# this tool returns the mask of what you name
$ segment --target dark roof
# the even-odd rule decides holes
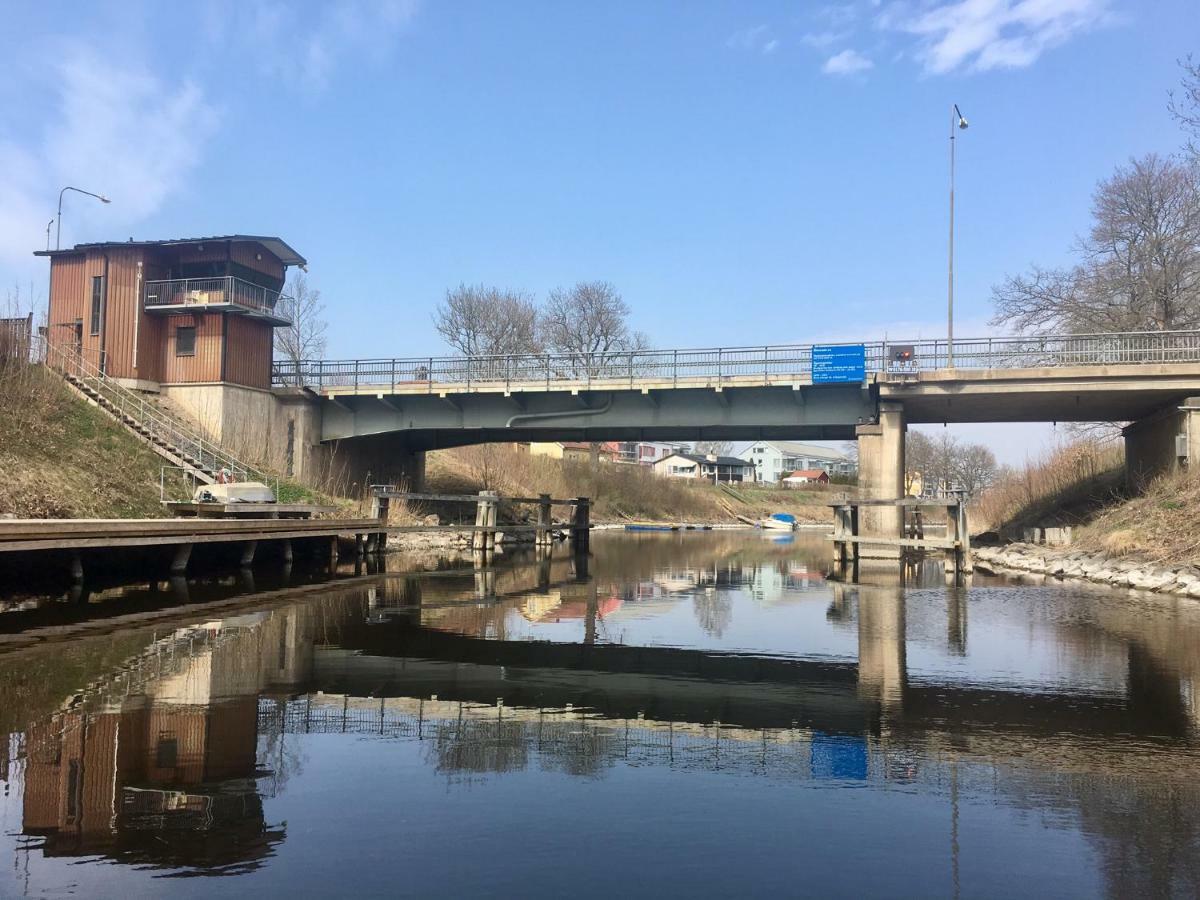
[[[723,466],[746,467],[753,467],[752,463],[740,458],[727,456],[720,456],[713,460],[702,454],[675,452],[661,459],[667,459],[673,456],[679,456],[694,462],[711,465],[714,464]]]
[[[77,244],[72,248],[56,250],[35,251],[33,255],[50,257],[74,253],[95,248],[141,246],[178,246],[211,242],[245,242],[258,243],[279,258],[284,265],[306,266],[307,261],[279,237],[248,235],[225,235],[194,238],[116,242],[98,242]]]

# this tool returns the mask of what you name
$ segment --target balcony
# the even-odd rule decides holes
[[[144,307],[147,312],[173,314],[184,312],[200,313],[210,311],[232,313],[252,317],[279,327],[291,325],[290,321],[276,310],[280,292],[230,276],[148,281],[144,284]]]

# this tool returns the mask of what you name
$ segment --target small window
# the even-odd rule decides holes
[[[156,768],[176,768],[178,763],[178,742],[176,738],[160,735],[156,747]]]
[[[176,329],[176,356],[192,356],[195,354],[196,332],[195,326],[181,326]]]
[[[102,300],[103,296],[103,276],[94,276],[92,280],[91,308],[90,313],[90,335],[96,335],[100,334]]]

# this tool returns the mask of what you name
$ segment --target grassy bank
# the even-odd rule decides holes
[[[491,489],[510,496],[534,496],[546,492],[557,498],[587,496],[593,500],[594,522],[660,521],[709,523],[738,522],[740,516],[757,519],[775,512],[791,512],[802,522],[823,523],[832,520],[825,505],[830,495],[845,490],[841,487],[788,490],[768,486],[740,485],[725,487],[657,476],[645,466],[568,461],[536,456],[502,445],[435,451],[427,455],[426,486],[431,492],[470,493]]]
[[[1007,471],[973,503],[970,510],[972,526],[974,531],[995,530],[1018,534],[1022,528],[1037,526],[1076,526],[1088,523],[1105,507],[1125,500],[1124,455],[1120,443],[1082,441],[1057,448],[1043,458],[1027,463],[1024,468]]]
[[[0,366],[0,514],[22,517],[162,517],[159,485],[162,459],[97,408],[74,396],[62,381],[38,366],[12,363]]]
[[[1108,556],[1155,564],[1200,564],[1200,472],[1179,471],[1156,478],[1140,494],[1131,496],[1126,489],[1123,452],[1120,444],[1082,442],[1059,448],[1045,458],[1007,475],[980,497],[973,507],[973,530],[998,529],[1017,538],[1024,527],[1072,525],[1072,549],[1103,552]]]

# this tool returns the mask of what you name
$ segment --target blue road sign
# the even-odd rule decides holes
[[[860,382],[864,380],[866,375],[865,354],[865,345],[860,344],[852,345],[815,345],[812,350],[812,380],[814,384]]]

